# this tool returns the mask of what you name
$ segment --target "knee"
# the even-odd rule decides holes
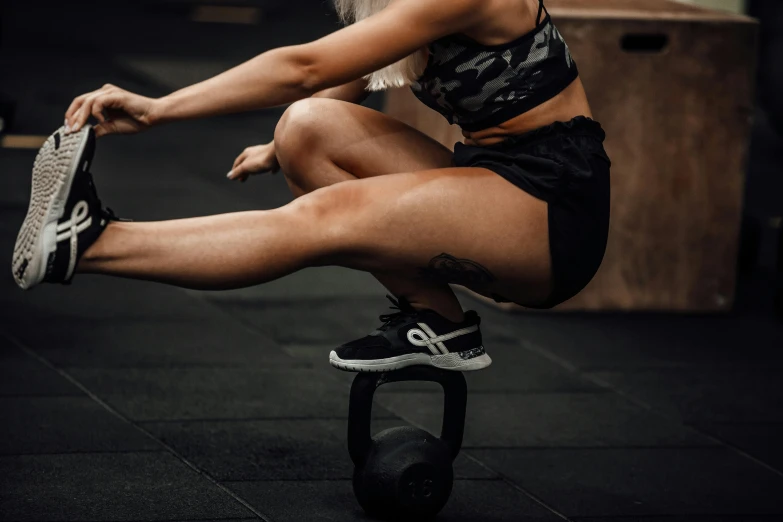
[[[318,189],[299,197],[284,207],[294,219],[308,226],[304,227],[313,230],[319,235],[330,238],[341,244],[345,243],[346,237],[350,237],[357,224],[367,221],[366,211],[371,207],[371,199],[360,183],[352,181],[346,181]]]
[[[283,169],[287,174],[294,166],[298,159],[312,157],[313,153],[317,152],[319,143],[327,131],[325,127],[328,120],[324,115],[330,100],[314,98],[308,98],[293,103],[286,110],[276,126],[274,136],[276,153]],[[302,154],[305,150],[308,154]]]

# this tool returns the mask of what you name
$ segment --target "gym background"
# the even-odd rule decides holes
[[[720,70],[726,80],[697,84],[698,92],[716,106],[688,114],[687,123],[724,114],[750,123],[730,136],[724,148],[742,154],[735,174],[716,169],[705,174],[740,180],[725,197],[732,211],[715,221],[704,218],[712,199],[677,212],[678,229],[665,230],[654,246],[664,250],[685,231],[711,239],[677,245],[710,261],[696,266],[689,257],[650,256],[619,280],[607,274],[578,306],[544,313],[500,308],[462,292],[459,299],[482,314],[486,342],[496,364],[470,376],[463,449],[454,462],[454,489],[439,521],[775,521],[783,518],[783,324],[781,318],[783,279],[783,106],[783,3],[770,0],[694,0],[712,10],[696,13],[663,0],[550,0],[578,61],[592,49],[573,28],[629,23],[653,24],[639,34],[705,34],[694,54],[740,34],[734,63],[717,52],[692,69],[700,74]],[[215,520],[332,521],[367,520],[352,492],[353,466],[345,443],[351,375],[333,370],[325,360],[330,349],[373,328],[386,305],[383,288],[368,275],[335,268],[310,269],[261,287],[222,293],[195,292],[146,283],[83,276],[71,287],[46,287],[23,293],[15,287],[9,271],[0,276],[0,520]],[[62,124],[63,114],[73,97],[109,82],[148,96],[160,96],[213,75],[270,48],[313,40],[340,27],[328,0],[145,0],[52,2],[5,0],[0,6],[0,247],[10,261],[15,235],[26,211],[31,167],[41,141]],[[225,174],[244,147],[270,141],[283,107],[251,113],[165,126],[138,136],[101,139],[93,168],[104,197],[120,215],[152,220],[277,207],[291,200],[282,175],[261,175],[243,184],[226,181]],[[439,434],[443,392],[430,383],[391,383],[375,394],[373,431],[408,424]],[[717,124],[693,138],[699,148],[673,147],[691,158],[677,180],[697,179],[721,152],[708,139],[727,130]],[[427,131],[449,133],[392,93],[371,95],[364,105],[410,116]],[[634,119],[622,98],[603,105],[602,89],[587,87],[602,115]],[[621,156],[643,157],[647,150],[614,145],[617,183],[635,174]],[[625,258],[649,244],[645,230],[625,227]],[[676,129],[683,114],[654,107],[652,96],[645,116]],[[692,291],[680,299],[675,288],[649,274],[685,274]],[[665,67],[674,70],[689,57],[675,49],[672,36]],[[634,202],[638,208],[674,209],[674,198]],[[592,54],[579,68],[597,79],[603,63]],[[658,143],[660,127],[640,130],[637,143]],[[715,272],[729,291],[710,294]],[[598,9],[582,21],[578,9]],[[694,87],[670,82],[670,91]],[[642,52],[627,60],[655,59]],[[643,50],[657,40],[641,38]]]

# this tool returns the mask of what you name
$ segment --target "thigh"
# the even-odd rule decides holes
[[[297,200],[302,205],[314,205],[321,210],[321,229],[317,232],[330,238],[325,262],[381,274],[385,273],[432,279],[465,286],[489,297],[500,296],[520,304],[535,305],[549,297],[551,286],[551,263],[549,249],[547,204],[531,196],[491,171],[480,168],[446,168],[408,173],[400,173],[345,182],[317,190]]]
[[[453,154],[449,149],[430,137],[402,122],[377,111],[355,104],[332,99],[310,98],[293,103],[286,111],[278,124],[275,135],[276,148],[284,168],[289,164],[289,170],[299,170],[295,175],[318,176],[317,162],[326,159],[357,179],[401,172],[411,172],[449,167]],[[316,179],[309,190],[332,183],[318,183]]]

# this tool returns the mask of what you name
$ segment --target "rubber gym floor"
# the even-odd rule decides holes
[[[352,470],[345,442],[350,374],[333,370],[326,361],[330,348],[370,332],[387,306],[382,287],[368,275],[334,268],[310,269],[266,285],[239,291],[207,293],[97,276],[78,276],[71,287],[41,287],[27,293],[16,289],[7,269],[0,280],[0,520],[72,521],[205,520],[336,521],[366,520],[351,491]],[[465,306],[479,310],[487,348],[496,364],[468,377],[469,393],[464,449],[455,462],[455,489],[440,521],[777,521],[783,519],[783,324],[774,318],[770,303],[771,271],[761,267],[740,279],[736,310],[726,315],[501,313],[462,294]],[[193,22],[194,2],[9,3],[4,8],[0,53],[0,95],[18,102],[13,134],[48,135],[62,123],[62,114],[73,97],[108,82],[156,97],[219,72],[268,48],[311,40],[336,28],[336,19],[322,2],[263,2],[260,20],[253,25]],[[291,199],[281,175],[258,177],[243,185],[226,181],[225,174],[243,147],[269,141],[282,108],[167,126],[137,136],[100,139],[93,169],[101,196],[120,216],[151,220],[278,207]],[[406,383],[383,388],[376,399],[374,429],[410,424],[438,432],[443,398],[433,385]],[[30,172],[36,149],[0,148],[0,250],[10,259],[15,235],[26,210]],[[761,151],[755,169],[773,168]],[[366,104],[378,108],[382,98],[373,95]]]

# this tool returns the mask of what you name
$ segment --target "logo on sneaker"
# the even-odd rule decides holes
[[[92,218],[89,212],[89,206],[87,202],[82,200],[75,205],[72,210],[70,219],[62,222],[57,225],[57,233],[56,240],[58,243],[62,241],[70,240],[70,257],[65,279],[69,280],[73,272],[76,264],[78,252],[78,234],[89,228],[92,223]]]
[[[438,335],[425,323],[416,323],[421,329],[413,328],[407,332],[407,338],[409,342],[415,346],[422,347],[426,347],[435,355],[448,354],[449,352],[444,343],[455,338],[478,331],[478,325],[460,329],[443,335]]]

